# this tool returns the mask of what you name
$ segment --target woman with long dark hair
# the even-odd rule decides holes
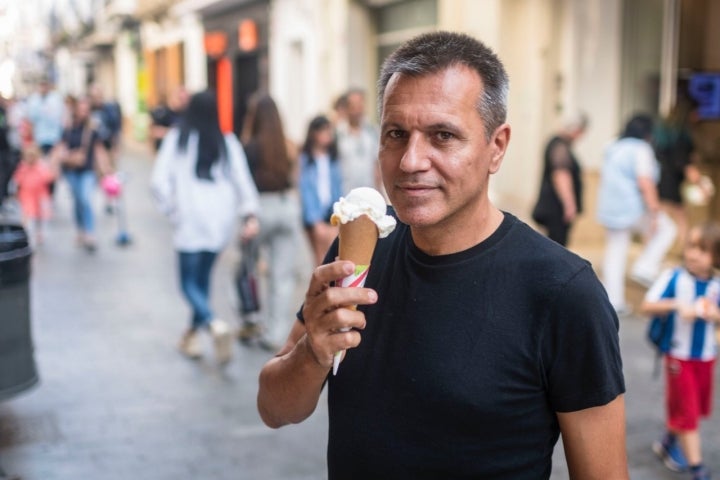
[[[168,132],[158,153],[151,180],[152,190],[160,208],[175,225],[174,246],[178,253],[181,290],[192,310],[191,325],[181,338],[180,347],[182,353],[192,358],[201,356],[198,334],[200,330],[207,329],[214,337],[217,359],[223,364],[230,360],[232,349],[232,331],[227,323],[214,317],[209,300],[211,271],[218,254],[229,242],[238,218],[242,220],[241,236],[248,238],[257,234],[258,195],[247,166],[245,155],[239,142],[232,133],[225,134],[220,130],[216,97],[210,90],[193,95],[179,125]]]
[[[320,115],[311,120],[300,157],[300,175],[299,186],[302,203],[302,220],[312,248],[315,264],[321,264],[328,248],[337,235],[337,228],[330,224],[333,203],[338,200],[342,193],[342,181],[335,138],[331,123],[327,117]]]
[[[292,316],[290,310],[294,288],[294,270],[297,251],[299,227],[299,205],[296,192],[293,188],[295,164],[292,153],[293,147],[285,137],[283,125],[277,105],[269,95],[261,93],[251,98],[244,124],[242,139],[252,177],[260,194],[260,211],[259,215],[260,231],[256,241],[242,249],[246,255],[252,255],[255,261],[260,253],[267,255],[267,288],[260,303],[262,310],[260,316],[243,310],[243,325],[239,333],[240,342],[247,344],[256,339],[260,347],[269,350],[276,350],[282,345],[290,329]]]

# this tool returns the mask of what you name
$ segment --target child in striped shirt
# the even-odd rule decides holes
[[[665,356],[666,396],[666,421],[667,431],[662,440],[653,443],[653,449],[669,469],[677,471],[691,471],[693,480],[706,480],[711,478],[709,470],[703,465],[699,424],[700,419],[710,416],[713,387],[713,370],[717,348],[714,324],[720,323],[720,278],[716,274],[716,269],[720,267],[720,224],[707,223],[691,229],[683,253],[683,265],[663,273],[648,291],[641,306],[643,313],[650,315],[667,315],[672,329],[672,339],[670,349]]]

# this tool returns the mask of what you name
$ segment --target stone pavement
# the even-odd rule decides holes
[[[327,413],[324,397],[315,413],[302,424],[271,431],[260,422],[255,405],[258,371],[271,354],[257,349],[236,348],[234,360],[225,369],[216,366],[208,339],[205,344],[207,355],[197,363],[181,358],[175,349],[180,332],[186,327],[188,313],[178,291],[169,226],[153,207],[147,185],[151,162],[145,150],[127,149],[121,167],[130,175],[127,187],[128,223],[135,242],[125,249],[114,245],[117,218],[100,213],[101,201],[98,195],[99,250],[91,256],[75,246],[68,191],[62,181],[56,194],[56,214],[47,233],[47,241],[33,256],[32,291],[32,324],[41,383],[31,391],[0,404],[0,464],[10,474],[19,475],[24,480],[156,480],[235,479],[293,480],[326,478],[324,459],[327,435]],[[654,357],[643,339],[644,319],[632,316],[621,320],[621,338],[627,384],[628,448],[632,479],[648,480],[685,478],[665,471],[649,450],[649,444],[662,430],[662,381],[651,379]],[[220,258],[213,280],[213,303],[220,317],[236,321],[231,276],[237,253],[229,248]],[[708,463],[720,475],[720,438],[717,418],[706,423],[703,432]],[[311,266],[305,240],[298,244],[298,301]],[[552,479],[568,479],[561,448],[557,448]],[[585,249],[584,253],[597,265],[596,250]]]

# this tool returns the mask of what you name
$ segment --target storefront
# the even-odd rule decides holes
[[[221,127],[225,132],[232,131],[240,135],[250,96],[258,90],[268,91],[268,37],[269,3],[265,1],[251,2],[220,1],[199,10],[205,31],[204,37],[208,82],[208,86],[216,90],[220,113]]]

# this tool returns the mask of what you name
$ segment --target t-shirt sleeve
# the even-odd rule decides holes
[[[644,298],[645,300],[650,302],[654,302],[658,301],[663,298],[666,298],[667,293],[666,291],[669,284],[674,271],[673,269],[666,269],[658,278],[648,290]]]
[[[642,148],[638,148],[635,167],[636,177],[640,177],[655,178],[655,174],[656,168],[655,169],[656,160],[652,149],[648,144],[647,146],[643,145]]]
[[[554,170],[570,169],[572,166],[572,161],[568,147],[564,142],[556,141],[549,153],[551,171]]]
[[[556,412],[570,412],[607,404],[625,391],[618,335],[619,321],[601,284],[588,264],[574,275],[560,290],[551,311],[551,317],[542,337],[542,359],[551,407]]]

